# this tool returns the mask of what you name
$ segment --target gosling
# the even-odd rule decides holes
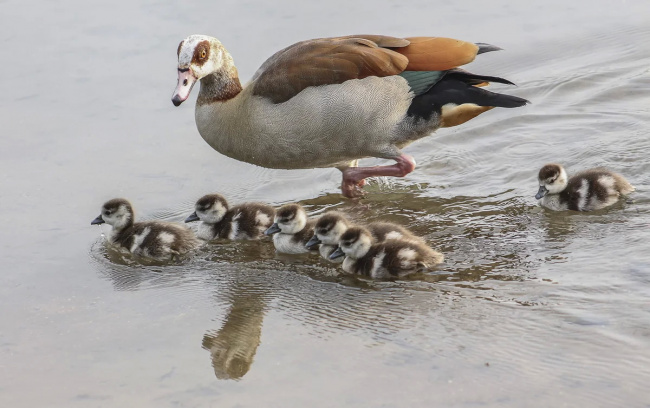
[[[313,246],[310,250],[305,246],[313,234],[315,221],[313,220],[308,220],[307,215],[303,207],[297,204],[287,204],[277,209],[275,216],[274,222],[265,232],[266,235],[273,235],[273,241],[277,252],[289,254],[293,254],[308,253],[319,248]]]
[[[161,261],[170,260],[177,256],[184,254],[199,246],[200,242],[189,228],[174,223],[158,221],[135,222],[133,208],[128,200],[121,198],[116,198],[105,203],[101,210],[101,214],[92,221],[90,225],[97,225],[105,223],[113,227],[107,238],[110,243],[135,255]]]
[[[307,242],[307,248],[312,248],[320,244],[319,252],[323,258],[328,259],[334,262],[343,262],[343,256],[333,259],[330,258],[331,254],[335,251],[338,246],[341,237],[353,224],[348,220],[346,216],[337,211],[329,211],[316,220],[313,237]],[[422,238],[418,237],[402,226],[389,222],[373,222],[364,226],[370,231],[376,243],[387,241],[389,239],[402,239],[418,241],[424,244]]]
[[[195,211],[184,221],[187,223],[201,220],[197,233],[198,238],[208,241],[219,238],[233,240],[255,240],[264,236],[264,231],[271,226],[275,213],[274,207],[260,203],[245,203],[230,207],[224,197],[219,194],[208,194],[199,199],[195,205]]]
[[[605,208],[614,204],[622,197],[636,190],[623,176],[605,169],[597,168],[586,170],[568,178],[564,168],[558,164],[547,164],[539,170],[538,178],[540,187],[535,197],[543,207],[557,211],[569,210],[580,211],[591,211]]]
[[[361,227],[350,227],[341,237],[338,249],[330,256],[334,258],[345,255],[342,268],[346,273],[356,274],[376,279],[399,278],[415,273],[425,271],[444,261],[443,255],[418,241],[399,239],[390,239],[381,243],[377,243],[368,229]]]

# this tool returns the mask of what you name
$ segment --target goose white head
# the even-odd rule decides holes
[[[107,201],[102,207],[101,214],[92,221],[91,225],[101,224],[105,223],[112,226],[116,230],[121,230],[133,224],[134,214],[131,204],[125,199],[118,198]]]
[[[368,252],[373,244],[373,238],[370,232],[366,229],[362,227],[351,227],[344,233],[342,235],[339,242],[339,247],[329,258],[334,259],[340,256],[340,252],[353,259],[359,259],[365,256]]]
[[[540,184],[539,190],[535,197],[537,200],[541,199],[548,194],[557,194],[563,191],[567,187],[568,179],[567,175],[563,167],[558,164],[547,164],[540,169],[538,176],[539,186]]]
[[[185,39],[179,44],[177,52],[178,56],[178,82],[172,98],[173,105],[178,106],[188,98],[195,83],[210,74],[220,71],[224,71],[231,75],[233,70],[236,76],[236,70],[232,58],[220,42],[215,38],[203,35],[191,35]]]
[[[185,223],[200,220],[208,224],[216,224],[222,221],[229,208],[226,199],[219,194],[209,194],[200,198],[195,205],[195,212],[186,218]]]
[[[265,234],[270,235],[279,232],[285,234],[294,234],[304,229],[307,223],[307,215],[304,209],[299,204],[288,204],[279,208],[276,212],[273,225],[266,230]]]

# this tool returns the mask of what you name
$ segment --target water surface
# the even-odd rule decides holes
[[[13,407],[214,406],[452,406],[457,407],[650,406],[650,255],[647,249],[650,236],[650,130],[650,6],[647,1],[511,2],[373,2],[372,6],[344,1],[310,2],[116,2],[97,4],[71,0],[59,2],[0,2],[4,97],[0,109],[4,131],[0,143],[0,247],[3,255],[0,285],[0,405]],[[406,149],[419,164],[408,178],[371,184],[367,198],[358,202],[341,199],[337,170],[273,171],[237,162],[212,151],[195,131],[192,100],[176,109],[169,101],[176,82],[175,51],[179,41],[193,32],[217,36],[231,52],[245,81],[271,53],[298,40],[341,34],[438,35],[500,45],[505,51],[483,55],[468,68],[477,73],[505,76],[519,87],[493,87],[533,101],[527,108],[494,110],[457,128],[444,129]],[[234,202],[259,199],[276,205],[297,200],[315,215],[334,207],[359,220],[392,220],[408,226],[445,254],[447,260],[435,273],[399,282],[375,282],[343,276],[318,258],[277,256],[267,242],[210,245],[182,263],[147,266],[105,247],[100,230],[89,225],[104,201],[120,195],[131,199],[141,219],[183,220],[199,196],[217,190]],[[569,172],[602,165],[626,175],[638,191],[611,209],[588,214],[550,213],[535,204],[536,171],[549,160],[564,163]]]

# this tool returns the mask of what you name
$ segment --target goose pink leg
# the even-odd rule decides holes
[[[342,170],[343,178],[341,187],[342,193],[345,197],[352,198],[360,197],[365,194],[361,188],[365,185],[365,179],[369,177],[387,176],[398,177],[403,177],[413,171],[416,165],[415,160],[410,155],[402,154],[395,159],[397,164],[385,166],[361,167],[349,167]]]

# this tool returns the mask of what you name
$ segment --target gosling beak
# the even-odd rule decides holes
[[[175,106],[178,106],[188,98],[193,87],[197,80],[197,79],[189,68],[181,69],[180,67],[178,70],[178,81],[177,86],[172,97],[172,101]]]
[[[329,257],[330,260],[334,260],[340,257],[345,255],[340,246],[336,248],[336,249]]]
[[[91,225],[97,225],[105,223],[104,219],[103,219],[101,214],[95,218],[91,223]]]
[[[187,223],[197,221],[201,220],[200,219],[197,215],[196,212],[194,212],[188,216],[185,220],[184,222]]]
[[[542,198],[548,193],[548,189],[546,189],[546,187],[542,185],[539,189],[536,195],[535,196],[536,199],[538,200]]]
[[[266,235],[271,235],[280,232],[281,230],[279,227],[277,223],[273,223],[264,233]]]
[[[307,249],[314,249],[317,245],[321,244],[321,240],[315,235],[313,235],[309,241],[305,245]]]

